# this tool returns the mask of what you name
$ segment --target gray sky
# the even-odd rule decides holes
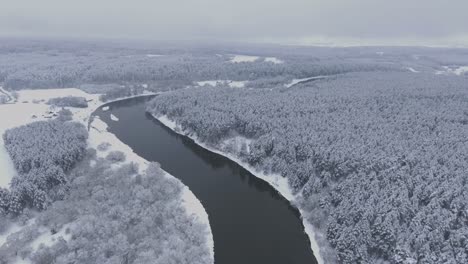
[[[357,44],[463,45],[468,46],[468,0],[275,0],[92,0],[0,0],[0,35],[33,36],[127,38],[162,40],[216,40],[273,42],[291,44],[340,44],[344,45]]]

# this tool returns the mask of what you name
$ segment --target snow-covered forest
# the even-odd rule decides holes
[[[21,225],[22,230],[0,242],[0,263],[12,263],[21,259],[29,259],[36,263],[207,263],[214,261],[206,245],[208,227],[195,220],[181,203],[184,186],[154,164],[142,171],[126,153],[108,149],[110,144],[88,137],[90,132],[73,118],[73,114],[100,103],[150,92],[162,92],[146,107],[149,113],[176,122],[186,134],[215,149],[231,154],[260,171],[285,177],[295,197],[294,204],[301,209],[302,215],[327,241],[319,241],[326,262],[351,263],[468,263],[468,201],[466,183],[468,160],[468,50],[404,47],[363,47],[345,48],[266,46],[163,46],[144,44],[123,45],[96,43],[5,40],[0,41],[0,107],[40,105],[64,109],[43,116],[50,119],[7,130],[2,137],[17,173],[8,189],[0,189],[0,237]],[[96,97],[90,99],[79,96],[58,96],[36,101],[33,95],[25,99],[17,98],[23,89],[47,89],[76,87]],[[45,233],[55,241],[39,247]],[[79,117],[86,119],[89,113],[83,111]]]
[[[468,123],[468,76],[448,76],[429,73],[395,72],[345,73],[344,74],[286,88],[267,89],[197,88],[181,90],[156,97],[148,106],[148,111],[157,116],[163,115],[176,122],[188,134],[213,147],[236,155],[242,160],[258,169],[287,177],[290,186],[297,195],[297,202],[307,213],[304,217],[326,236],[328,241],[336,251],[339,263],[375,263],[382,260],[396,263],[467,263],[468,259],[466,239],[468,235],[467,195]],[[234,138],[244,139],[237,148],[226,148],[226,142]]]
[[[0,81],[5,88],[15,90],[19,89],[79,87],[87,91],[103,93],[107,91],[129,86],[134,89],[141,88],[157,90],[169,90],[188,87],[196,81],[218,80],[254,81],[253,88],[269,85],[279,79],[291,80],[323,75],[331,75],[348,72],[391,71],[446,71],[443,66],[454,66],[465,63],[468,56],[464,50],[436,50],[421,48],[358,48],[268,47],[248,46],[204,47],[189,47],[173,45],[168,48],[134,44],[135,48],[119,45],[112,45],[69,42],[53,42],[37,41],[25,42],[6,39],[0,43]],[[259,59],[244,61],[235,59],[237,54],[253,54]],[[281,61],[281,64],[268,59],[274,58]]]

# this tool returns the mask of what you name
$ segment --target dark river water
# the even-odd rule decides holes
[[[215,264],[291,264],[316,263],[308,238],[305,233],[298,211],[293,207],[267,183],[257,178],[234,162],[220,155],[210,152],[199,146],[187,137],[179,135],[164,126],[145,112],[145,103],[150,97],[144,97],[109,103],[110,110],[105,112],[99,109],[94,113],[109,125],[109,131],[116,135],[121,141],[128,145],[140,156],[150,161],[158,161],[163,169],[179,179],[188,186],[201,202],[208,213],[214,240]],[[111,113],[120,119],[117,123],[109,118]]]

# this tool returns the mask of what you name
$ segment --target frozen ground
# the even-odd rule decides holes
[[[90,116],[98,108],[105,104],[99,100],[99,95],[86,93],[78,89],[71,88],[66,89],[24,90],[19,92],[19,103],[0,105],[0,132],[3,136],[4,130],[39,120],[48,120],[54,112],[61,110],[46,104],[49,99],[57,97],[72,96],[80,96],[85,97],[88,101],[89,108],[68,108],[73,114],[74,121],[80,122],[87,126]],[[92,120],[89,131],[88,146],[95,148],[102,143],[106,142],[110,143],[110,147],[105,151],[97,151],[97,157],[104,157],[111,151],[121,151],[125,153],[126,157],[126,162],[134,162],[138,164],[140,170],[144,170],[148,167],[149,162],[139,156],[127,145],[122,142],[113,134],[107,131],[107,124],[97,117]],[[181,202],[186,206],[187,213],[192,215],[202,223],[207,225],[209,231],[207,241],[213,259],[214,257],[214,243],[209,222],[208,215],[200,202],[186,185],[183,192],[183,198]],[[0,175],[7,175],[0,178],[0,187],[8,186],[11,179],[15,173],[14,167],[10,158],[4,147],[2,138],[0,146]],[[53,236],[48,229],[45,228],[40,230],[41,234],[36,240],[32,241],[30,245],[35,249],[42,243],[48,245],[55,242],[60,235],[66,240],[65,228]],[[9,235],[19,231],[23,228],[13,223],[0,237],[0,248],[3,244]],[[30,263],[30,261],[19,258],[15,263]],[[166,177],[174,177],[167,173],[165,173]],[[103,109],[110,109],[106,105]],[[138,95],[143,96],[150,94]]]
[[[267,182],[272,186],[284,197],[294,205],[297,198],[292,192],[289,186],[287,179],[277,174],[268,174],[258,170],[241,160],[236,155],[210,147],[200,141],[195,133],[186,133],[179,124],[164,115],[159,117],[152,115],[163,124],[175,132],[190,138],[196,143],[202,147],[210,151],[226,157],[240,165],[254,175],[259,178]],[[302,218],[305,232],[308,236],[311,244],[311,248],[318,263],[319,264],[325,263],[321,255],[319,246],[317,241],[321,241],[324,239],[324,235],[317,232],[311,224],[304,218]],[[250,145],[251,140],[243,138],[234,138],[232,141],[238,145],[246,144]],[[305,212],[299,208],[298,208],[302,216]]]

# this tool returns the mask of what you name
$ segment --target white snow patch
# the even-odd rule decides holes
[[[0,234],[0,247],[4,246],[3,245],[7,240],[8,236],[20,231],[25,228],[33,224],[35,221],[34,219],[30,219],[26,224],[21,226],[16,223],[11,223],[9,227],[7,229],[3,234]]]
[[[468,66],[463,66],[459,67],[453,71],[455,73],[453,74],[459,75],[463,75],[463,74],[468,72]]]
[[[296,198],[293,194],[286,178],[278,174],[267,173],[262,171],[260,171],[239,159],[239,158],[229,153],[226,153],[213,148],[201,142],[195,134],[191,133],[185,133],[177,123],[171,120],[166,115],[157,116],[153,115],[154,118],[158,119],[161,123],[177,133],[189,137],[196,143],[202,147],[212,152],[226,157],[235,162],[251,173],[255,176],[265,181],[275,188],[275,189],[293,205]],[[320,253],[320,249],[317,242],[323,235],[318,233],[310,223],[309,224],[305,218],[302,218],[303,212],[299,207],[299,209],[304,226],[304,231],[308,236],[311,244],[311,248],[318,263],[319,264],[325,263]]]
[[[151,58],[162,57],[166,55],[156,54],[146,54],[146,58],[147,57]]]
[[[15,100],[14,99],[14,98],[12,94],[4,89],[1,85],[0,87],[0,97],[3,96],[5,96],[8,100],[7,99],[6,103],[10,103]]]
[[[91,96],[87,93],[79,89],[75,88],[64,88],[62,89],[49,89],[27,90],[22,90],[18,91],[19,97],[19,101],[27,101],[31,102],[34,100],[44,100],[45,102],[53,98],[71,96],[76,96],[88,98]]]
[[[260,58],[258,56],[240,55],[232,55],[230,62],[234,63],[249,62],[254,62]]]
[[[247,82],[248,81],[231,81],[227,84],[232,88],[244,88]]]
[[[215,87],[219,85],[227,85],[232,88],[244,88],[247,82],[248,81],[241,81],[223,80],[209,80],[205,81],[200,81],[196,82],[197,85],[202,87],[206,85],[210,86]]]
[[[461,66],[454,68],[452,68],[448,66],[443,66],[442,68],[445,70],[438,70],[434,73],[437,75],[455,75],[459,76],[463,75],[468,72],[468,66]]]
[[[275,64],[280,64],[284,63],[284,61],[279,59],[275,57],[265,57],[264,61],[267,62],[271,62]]]
[[[226,81],[224,80],[210,80],[206,81],[200,81],[195,83],[199,86],[203,86],[207,85],[215,87],[216,86],[220,84],[222,84]]]
[[[3,142],[3,138],[1,139],[0,140],[0,187],[8,189],[10,183],[12,179],[16,174],[16,170],[15,170],[13,162],[6,149]]]
[[[104,106],[103,108],[102,106],[102,111],[107,111],[111,108],[108,106]]]
[[[119,121],[119,117],[118,119],[114,114],[111,114],[110,117],[112,121]]]
[[[411,72],[415,73],[419,73],[420,72],[411,67],[409,67],[405,68]]]
[[[242,136],[236,136],[231,138],[227,139],[222,142],[220,147],[223,151],[226,150],[226,151],[238,154],[244,152],[244,154],[246,154],[250,153],[250,147],[252,140],[253,139],[249,139]]]
[[[189,215],[192,215],[200,222],[207,225],[209,228],[209,237],[207,240],[208,246],[210,250],[211,257],[214,258],[214,241],[209,222],[209,217],[206,211],[200,201],[196,197],[190,190],[186,185],[182,192],[182,202],[184,207]]]
[[[69,241],[71,238],[71,233],[66,234],[66,228],[70,228],[71,224],[67,224],[62,227],[60,231],[54,234],[52,234],[50,229],[49,228],[41,227],[38,231],[42,233],[34,240],[30,243],[30,245],[34,251],[38,250],[41,244],[42,245],[48,247],[52,246],[53,245],[58,241],[60,237],[64,239],[65,241]]]
[[[312,80],[317,79],[321,79],[329,77],[327,76],[313,76],[315,77],[311,77],[299,79],[294,79],[289,83],[284,86],[288,88],[289,88],[299,83]]]

